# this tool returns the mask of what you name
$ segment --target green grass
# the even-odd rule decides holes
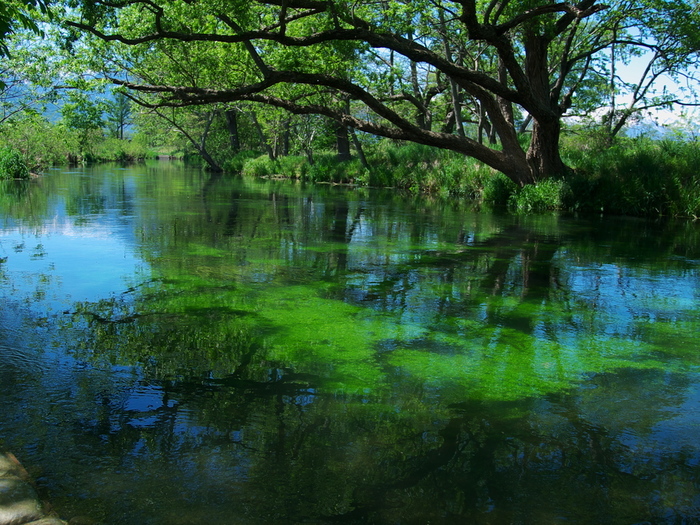
[[[497,189],[491,189],[494,171],[476,161],[453,152],[410,143],[399,144],[383,141],[365,148],[369,169],[365,168],[357,158],[347,161],[339,161],[335,152],[323,151],[314,153],[312,163],[303,157],[296,156],[282,157],[272,160],[265,156],[242,153],[225,164],[227,171],[241,173],[246,176],[260,177],[279,176],[304,179],[313,182],[346,183],[372,187],[390,187],[420,193],[426,193],[465,196],[481,201],[485,194],[501,196],[503,184],[496,183]]]
[[[150,157],[154,157],[155,153],[138,141],[132,140],[122,140],[114,138],[107,138],[95,147],[95,156],[97,161],[115,161],[126,162],[140,160]]]
[[[563,180],[546,180],[536,184],[514,189],[509,196],[507,203],[510,210],[520,213],[525,212],[534,212],[539,213],[566,209],[567,203],[570,199],[571,190],[568,184]]]
[[[363,168],[358,159],[342,162],[330,151],[314,153],[314,163],[301,156],[281,157],[272,161],[266,156],[241,153],[226,165],[230,170],[256,177],[280,176],[317,182],[348,183],[373,187],[391,187],[405,191],[471,199],[475,204],[492,208],[505,208],[516,213],[579,212],[653,217],[666,216],[700,218],[700,145],[695,141],[655,140],[646,138],[619,139],[613,147],[606,147],[586,136],[569,135],[563,140],[562,157],[574,171],[567,176],[543,181],[520,189],[507,178],[475,160],[453,152],[410,143],[398,144],[383,140],[365,148],[370,169]]]
[[[696,141],[654,140],[643,138],[621,140],[609,149],[588,149],[582,144],[568,147],[565,151],[567,161],[575,170],[575,174],[566,181],[573,193],[568,207],[586,211],[595,211],[622,215],[691,217],[696,218],[700,216],[700,146]]]

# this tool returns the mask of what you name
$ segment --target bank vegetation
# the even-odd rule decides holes
[[[181,158],[213,172],[381,187],[469,199],[477,205],[523,212],[557,211],[693,218],[700,216],[696,130],[692,125],[660,133],[648,124],[659,112],[674,113],[678,123],[683,112],[698,104],[696,66],[700,57],[700,6],[698,0],[641,2],[584,0],[562,3],[525,0],[348,3],[342,0],[260,0],[253,2],[150,0],[7,0],[0,11],[0,137],[3,144],[0,178],[23,178],[57,164],[108,161],[132,162],[159,155]]]

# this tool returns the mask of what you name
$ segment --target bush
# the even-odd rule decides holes
[[[0,179],[29,179],[29,170],[20,152],[13,148],[9,147],[0,148]]]
[[[507,177],[501,173],[492,173],[484,182],[481,198],[483,203],[493,207],[506,207],[512,194],[517,190],[516,184]]]
[[[346,183],[361,182],[366,179],[366,175],[358,159],[347,161],[340,161],[335,152],[323,152],[314,155],[314,161],[313,165],[307,164],[303,172],[304,178],[314,182]]]
[[[243,172],[244,166],[247,161],[260,157],[261,153],[257,151],[247,150],[239,152],[231,158],[226,160],[223,165],[224,171],[232,173],[239,173]]]
[[[28,168],[32,171],[40,172],[50,166],[64,164],[79,157],[80,148],[77,134],[72,130],[68,130],[64,126],[51,123],[43,117],[35,116],[29,116],[20,120],[16,120],[2,126],[2,139],[3,143],[23,152],[23,156]]]
[[[596,150],[586,145],[566,150],[566,158],[576,169],[576,174],[568,180],[572,191],[571,208],[587,211],[602,211],[609,213],[639,216],[674,216],[697,217],[700,213],[700,148],[696,141],[656,140],[641,137],[632,139],[620,139],[615,146],[606,149]]]
[[[367,157],[372,171],[362,180],[371,186],[390,186],[415,192],[430,193],[440,193],[453,196],[465,196],[481,201],[485,186],[494,174],[492,170],[476,160],[454,152],[412,143],[400,144],[382,141],[369,150]]]
[[[244,162],[241,172],[244,176],[263,177],[274,175],[279,173],[279,166],[277,162],[271,159],[266,154],[258,157],[249,159]]]
[[[95,156],[97,160],[106,161],[112,161],[129,162],[155,156],[155,153],[149,150],[142,141],[111,138],[107,138],[100,144],[96,148]]]
[[[279,167],[279,172],[278,174],[286,178],[301,178],[306,170],[305,164],[308,162],[305,157],[301,156],[288,155],[277,158],[277,162]]]
[[[517,212],[534,212],[538,213],[550,211],[557,211],[565,209],[567,201],[570,201],[569,197],[570,189],[568,185],[562,180],[557,180],[549,179],[531,185],[527,185],[514,191],[508,198],[508,208]]]

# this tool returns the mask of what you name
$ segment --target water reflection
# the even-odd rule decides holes
[[[40,487],[64,516],[87,515],[109,524],[352,523],[584,523],[689,522],[700,514],[698,430],[700,391],[696,342],[698,230],[694,224],[656,225],[639,221],[577,221],[554,217],[505,217],[475,213],[454,203],[403,198],[391,193],[214,178],[186,170],[146,167],[108,172],[90,170],[47,176],[4,209],[0,272],[0,403],[0,439],[36,471]]]

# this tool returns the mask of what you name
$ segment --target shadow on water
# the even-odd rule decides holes
[[[82,515],[110,524],[353,523],[691,523],[700,516],[698,423],[700,396],[696,344],[692,336],[698,329],[698,230],[695,225],[600,219],[576,220],[552,216],[504,217],[462,209],[457,203],[408,199],[389,193],[208,177],[196,172],[146,167],[112,171],[89,170],[53,175],[28,189],[39,197],[24,197],[4,215],[0,235],[0,359],[0,437],[33,471],[42,492],[65,518]],[[80,275],[72,274],[74,253],[80,254]],[[41,244],[44,255],[37,259],[28,247]]]

